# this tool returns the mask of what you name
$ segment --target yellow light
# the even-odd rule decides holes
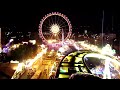
[[[28,42],[21,42],[24,44],[28,44]]]
[[[24,68],[24,63],[19,63],[17,68],[16,69],[17,73],[18,72],[22,71],[23,66]]]
[[[59,26],[57,24],[53,24],[51,27],[51,29],[50,29],[52,33],[53,33],[57,34],[60,30],[59,31]]]
[[[0,54],[2,51],[1,46],[0,48]]]
[[[59,47],[59,51],[62,53],[65,51],[64,48],[61,47],[60,49]]]
[[[18,48],[17,47],[17,45],[15,44],[11,47],[14,49]]]
[[[16,77],[16,72],[22,72],[22,70],[25,66],[25,68],[29,67],[33,67],[32,66],[36,61],[37,60],[41,57],[43,57],[41,56],[47,52],[47,48],[43,49],[39,54],[38,52],[37,57],[36,55],[34,59],[28,59],[26,62],[26,64],[22,63],[19,63],[17,68],[16,69],[15,73],[13,74],[12,78],[13,80],[15,75]]]
[[[17,66],[13,66],[12,69],[15,70],[17,69]]]
[[[48,40],[48,43],[52,43],[52,40]]]
[[[19,63],[19,61],[10,61],[10,63]]]
[[[36,40],[30,40],[28,41],[34,45],[36,44]]]
[[[112,48],[108,43],[106,46],[102,48],[102,52],[100,53],[104,54],[109,55],[114,55],[114,51],[113,53]]]
[[[39,46],[41,46],[41,48],[45,48],[45,45],[43,44]]]
[[[31,67],[35,61],[38,60],[40,57],[42,57],[43,54],[45,54],[47,52],[47,48],[43,49],[42,51],[36,55],[34,59],[29,59],[29,61],[28,60],[26,61],[28,63],[28,65],[26,65],[26,67]],[[28,63],[29,62],[29,63]]]
[[[55,49],[50,50],[53,52],[54,50]]]
[[[60,57],[62,55],[59,53],[57,53],[57,56]]]

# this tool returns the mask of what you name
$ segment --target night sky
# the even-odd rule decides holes
[[[70,7],[63,5],[65,6],[56,5],[52,6],[47,6],[47,5],[43,7],[40,6],[41,4],[38,6],[38,3],[36,6],[28,5],[22,7],[22,5],[20,6],[12,6],[12,8],[9,4],[9,7],[6,8],[5,6],[1,9],[0,18],[0,26],[3,27],[7,27],[11,29],[9,30],[20,31],[38,31],[38,26],[40,22],[40,21],[43,17],[44,16],[49,13],[54,12],[59,12],[66,15],[69,19],[71,22],[73,29],[73,31],[78,32],[76,31],[82,32],[79,30],[82,30],[80,26],[89,26],[92,28],[88,29],[92,32],[98,33],[101,32],[102,13],[103,9],[104,8],[94,8],[96,7],[90,8],[89,6],[85,8],[77,6],[78,7]],[[115,33],[120,31],[120,14],[118,8],[117,10],[112,8],[105,8],[104,11],[105,12],[104,15],[105,15],[104,18],[104,32],[115,32]],[[112,31],[112,15],[113,17],[113,23],[114,31]]]

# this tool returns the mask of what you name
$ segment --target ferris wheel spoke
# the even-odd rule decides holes
[[[61,34],[62,32],[62,30],[60,30],[58,34]]]
[[[48,26],[50,27],[51,26],[51,22],[49,18],[48,20]]]
[[[50,27],[52,24],[51,17],[49,17],[48,20],[48,26]]]
[[[63,24],[63,19],[61,18],[58,23],[59,25],[60,27],[62,22]]]
[[[44,35],[50,35],[50,32],[44,31],[46,32],[43,32]]]
[[[62,28],[68,27],[68,25],[63,25],[65,26],[59,26]]]
[[[61,30],[60,32],[62,33],[62,29],[63,29],[64,34],[65,33],[68,33],[69,31],[69,29],[68,28],[60,28]]]
[[[62,34],[62,32],[60,30],[58,34]]]
[[[48,29],[50,28],[46,25],[42,25],[47,29]]]
[[[55,24],[54,23],[53,18],[51,18],[51,25]]]
[[[58,33],[58,36],[62,35],[60,34],[62,33]]]
[[[50,28],[46,25],[42,25],[46,28]]]
[[[59,35],[59,39],[62,40],[62,35]]]
[[[45,26],[49,27],[49,19],[45,19],[43,23],[43,25],[47,25]]]
[[[46,37],[50,37],[51,35],[48,33],[44,33],[42,34]]]
[[[66,21],[62,21],[62,23],[60,23],[60,27],[66,24]],[[68,25],[67,24],[67,26],[68,26]]]
[[[56,20],[56,14],[55,17],[55,23],[57,23]]]

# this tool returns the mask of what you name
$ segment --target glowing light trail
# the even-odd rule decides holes
[[[34,59],[30,59],[25,62],[28,63],[27,65],[23,63],[19,63],[17,68],[16,69],[16,70],[11,79],[18,79],[20,75],[15,76],[17,75],[15,74],[18,74],[18,72],[24,72],[26,70],[24,69],[20,69],[23,67],[27,68],[32,67],[32,66],[36,61],[37,60],[44,54],[47,52],[47,48],[44,49],[39,53],[36,55]],[[23,70],[24,71],[22,71],[22,70]],[[20,74],[22,73],[19,73]]]

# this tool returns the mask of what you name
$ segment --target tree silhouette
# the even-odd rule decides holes
[[[20,47],[16,49],[11,51],[11,58],[12,60],[16,60],[20,61],[25,60],[32,58],[33,58],[33,55],[34,57],[37,53],[37,45],[32,45],[30,42],[28,45],[26,44],[18,46]]]

